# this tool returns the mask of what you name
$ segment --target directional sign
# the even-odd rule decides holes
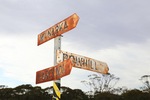
[[[69,17],[60,22],[44,31],[38,35],[38,45],[39,45],[49,40],[61,35],[62,34],[76,27],[76,26],[78,22],[79,18],[77,14],[74,14]]]
[[[68,60],[65,60],[57,65],[49,68],[47,68],[43,70],[37,71],[36,74],[36,84],[45,82],[49,81],[56,80],[70,74],[72,67],[72,63],[71,59],[66,59]]]
[[[72,60],[73,66],[74,67],[75,67],[88,70],[104,74],[107,74],[109,69],[106,63],[101,61],[96,60],[91,58],[86,57],[71,53],[60,50],[57,50],[57,60],[60,62],[70,58]]]

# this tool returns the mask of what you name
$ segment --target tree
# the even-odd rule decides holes
[[[22,85],[18,86],[15,88],[13,90],[16,95],[21,95],[25,94],[30,91],[31,91],[32,87],[33,88],[30,84],[25,84],[27,85]]]
[[[123,100],[150,100],[150,96],[149,93],[143,93],[142,91],[135,89],[134,90],[130,90],[125,93],[122,94],[122,96]]]
[[[62,89],[63,91],[61,96],[62,96],[61,100],[88,100],[88,98],[82,90],[78,89],[74,89],[74,90],[67,87],[63,87]]]
[[[8,87],[9,86],[1,85],[0,84],[0,89],[3,89]]]
[[[0,100],[13,100],[14,95],[13,90],[12,88],[1,88],[0,91]]]
[[[111,92],[114,88],[114,87],[117,83],[119,80],[120,79],[113,74],[109,74],[111,73],[107,74],[97,74],[89,75],[88,78],[89,76],[89,81],[81,81],[83,84],[89,88],[90,88],[90,91],[87,92],[92,93],[93,93],[93,94],[101,92]],[[92,95],[91,93],[90,95]]]
[[[50,99],[50,95],[45,91],[45,89],[40,88],[42,87],[37,86],[33,87],[29,84],[25,85],[21,85],[14,88],[7,88],[3,86],[1,86],[0,91],[0,100],[48,100]]]
[[[122,100],[121,97],[121,96],[107,92],[102,92],[104,93],[99,93],[94,96],[94,100]]]
[[[144,85],[144,86],[140,88],[145,92],[149,92],[150,94],[150,75],[143,75],[140,79],[140,80]]]
[[[111,92],[111,93],[120,95],[127,92],[128,90],[128,88],[124,86],[120,87],[118,87],[113,89]]]

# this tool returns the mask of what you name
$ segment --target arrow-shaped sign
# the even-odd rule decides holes
[[[79,19],[78,15],[76,13],[74,14],[60,22],[44,31],[38,35],[38,45],[42,44],[43,43],[48,41],[49,40],[61,35],[62,34],[76,27],[77,24]]]
[[[107,74],[109,70],[108,65],[104,62],[100,61],[87,57],[71,53],[60,50],[57,50],[57,62],[61,62],[67,59],[71,59],[73,64],[73,67],[79,68],[92,71],[104,74]]]
[[[59,79],[65,76],[70,74],[72,67],[72,61],[70,59],[66,59],[68,60],[65,60],[57,65],[52,67],[41,70],[36,72],[36,84],[45,82]]]

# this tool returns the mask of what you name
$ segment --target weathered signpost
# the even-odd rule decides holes
[[[54,38],[54,66],[52,67],[47,68],[36,72],[36,84],[42,83],[45,82],[52,81],[53,79],[53,100],[60,100],[61,96],[60,89],[60,82],[61,84],[60,78],[64,77],[65,76],[70,74],[72,67],[75,67],[101,73],[106,74],[107,74],[109,69],[108,68],[107,64],[103,62],[90,58],[86,57],[71,53],[65,52],[61,50],[61,34],[62,34],[76,27],[77,24],[79,20],[79,18],[77,14],[74,14],[69,17],[51,27],[44,31],[38,35],[38,46]]]
[[[37,72],[36,75],[36,82],[37,84],[40,83],[49,81],[54,80],[53,87],[53,99],[55,100],[59,100],[61,98],[60,93],[60,78],[64,76],[69,74],[71,70],[72,65],[70,64],[72,63],[67,63],[69,64],[64,66],[64,63],[66,62],[57,62],[56,54],[56,50],[60,50],[61,48],[61,34],[62,34],[76,27],[76,26],[78,22],[79,18],[77,14],[74,14],[69,17],[58,23],[44,31],[38,35],[38,45],[40,45],[54,38],[54,67],[42,70]],[[59,65],[63,64],[63,67],[58,67],[56,66],[61,66]],[[62,75],[61,75],[57,73],[62,73]],[[70,69],[69,70],[69,71],[66,70]],[[64,68],[66,69],[61,69]],[[58,64],[59,63],[61,64]],[[58,76],[60,77],[57,77]]]

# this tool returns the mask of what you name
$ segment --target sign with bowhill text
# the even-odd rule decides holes
[[[73,64],[73,67],[79,68],[92,71],[104,74],[107,74],[109,69],[106,63],[101,61],[96,60],[91,58],[79,55],[67,52],[61,50],[57,50],[57,62],[61,62],[66,60],[67,59],[71,59]]]

